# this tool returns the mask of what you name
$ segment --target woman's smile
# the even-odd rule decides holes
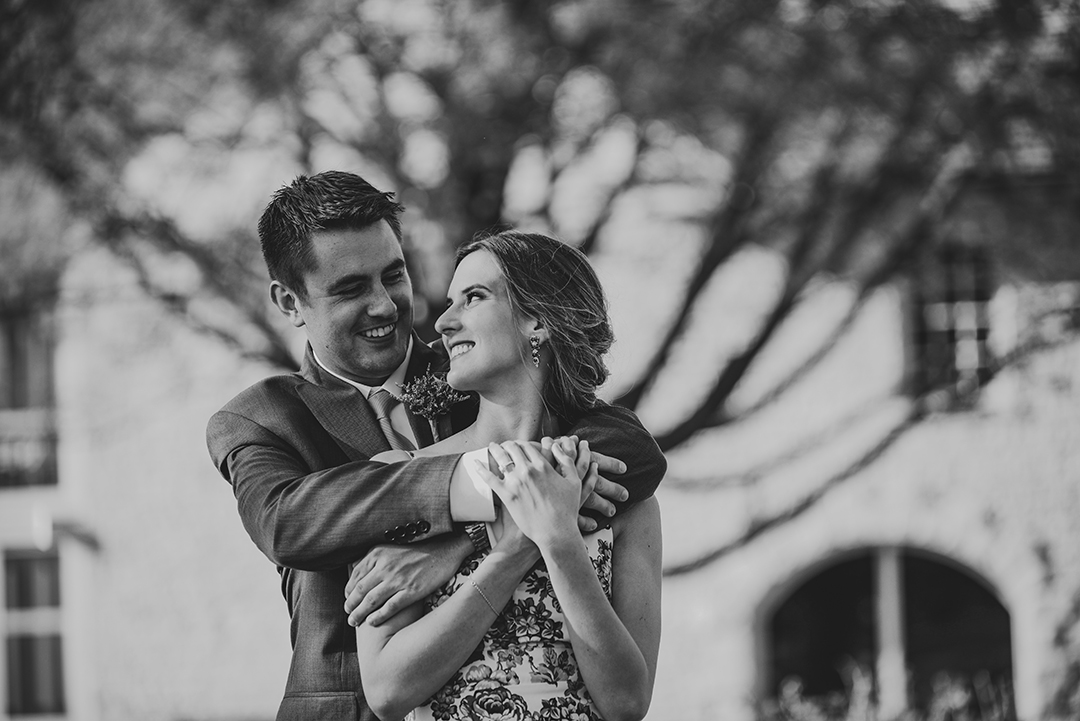
[[[460,342],[451,346],[449,353],[451,361],[452,360],[470,351],[475,345],[474,343],[465,341],[466,342]]]

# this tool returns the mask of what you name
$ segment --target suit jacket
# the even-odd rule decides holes
[[[291,619],[292,660],[285,695],[278,712],[279,721],[306,719],[377,719],[363,700],[353,631],[342,608],[349,566],[376,544],[427,539],[454,530],[449,507],[449,483],[459,455],[445,456],[388,464],[370,462],[371,456],[390,449],[370,408],[358,390],[323,370],[315,361],[309,345],[299,373],[269,377],[240,393],[209,420],[206,437],[211,457],[225,479],[232,484],[241,518],[252,540],[278,568]],[[651,495],[666,471],[666,461],[652,438],[629,410],[603,405],[579,420],[570,431],[590,440],[591,447],[627,462],[628,473],[618,479],[631,493],[629,504]],[[446,365],[441,343],[430,348],[415,338],[406,380]],[[454,406],[451,427],[459,430],[475,419],[476,399]],[[422,446],[433,440],[427,420],[410,416],[413,431]]]

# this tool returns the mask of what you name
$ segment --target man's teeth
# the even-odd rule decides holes
[[[394,323],[385,326],[361,332],[361,335],[368,338],[379,338],[384,337],[392,333],[395,327]]]
[[[450,358],[453,359],[467,352],[473,348],[474,344],[469,342],[465,342],[453,346],[450,351]]]

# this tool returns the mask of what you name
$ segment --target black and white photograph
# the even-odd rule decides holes
[[[0,0],[0,721],[1080,721],[1080,0]]]

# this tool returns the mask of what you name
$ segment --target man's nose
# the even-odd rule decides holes
[[[368,308],[368,315],[375,316],[388,316],[393,315],[396,311],[397,307],[392,297],[384,286],[379,285],[372,292]]]

